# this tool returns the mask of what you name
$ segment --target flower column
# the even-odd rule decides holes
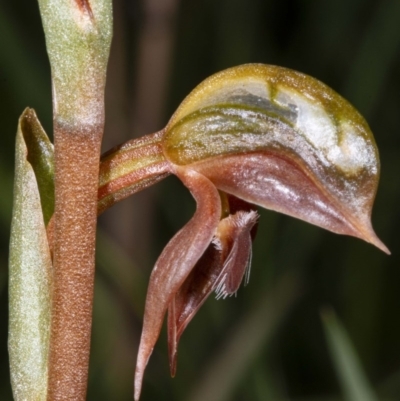
[[[100,148],[104,124],[104,91],[107,63],[112,33],[111,0],[39,0],[52,74],[55,157],[55,204],[53,256],[54,276],[52,298],[52,316],[50,342],[48,400],[85,400],[86,394],[92,313],[94,274],[94,259]]]

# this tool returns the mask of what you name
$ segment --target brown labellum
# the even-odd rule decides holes
[[[179,340],[186,327],[210,294],[215,291],[218,298],[225,298],[236,293],[245,275],[247,284],[249,278],[252,247],[252,239],[251,230],[256,227],[257,215],[254,206],[230,196],[229,205],[236,205],[230,210],[236,212],[222,219],[219,223],[212,241],[183,284],[173,298],[168,308],[168,339],[171,375],[175,376],[177,360],[177,348]],[[242,206],[243,210],[237,210],[238,205]]]

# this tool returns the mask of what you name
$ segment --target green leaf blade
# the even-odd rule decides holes
[[[50,293],[52,264],[43,215],[38,186],[34,170],[28,160],[28,150],[26,146],[22,130],[23,122],[26,113],[25,111],[20,120],[17,134],[16,149],[16,159],[14,189],[14,201],[11,230],[9,268],[9,337],[8,344],[10,361],[11,381],[15,401],[29,400],[44,401],[47,397],[47,365],[50,328],[50,308],[51,304]]]
[[[342,389],[344,396],[347,401],[379,401],[368,381],[355,350],[344,328],[339,321],[333,311],[329,310],[322,311],[322,318],[329,349]]]

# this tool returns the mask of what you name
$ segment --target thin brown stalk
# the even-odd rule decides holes
[[[84,134],[55,125],[55,184],[56,188],[55,207],[54,275],[54,281],[49,374],[49,387],[48,400],[85,400],[86,392],[89,359],[95,261],[94,256],[97,207],[97,187],[102,126],[88,127]]]
[[[55,189],[54,234],[52,239],[53,253],[53,283],[47,401],[62,400],[84,401],[86,397],[91,328],[95,261],[95,240],[97,213],[97,195],[101,141],[104,127],[104,93],[106,70],[112,31],[111,0],[39,0],[52,74],[54,127]]]

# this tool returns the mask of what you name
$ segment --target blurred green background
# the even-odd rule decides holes
[[[229,401],[249,400],[284,401],[391,401],[400,400],[400,242],[400,4],[399,0],[189,0],[114,0],[114,37],[107,84],[105,150],[121,142],[162,128],[181,101],[195,86],[212,73],[241,63],[256,62],[280,65],[298,70],[320,79],[348,99],[368,119],[380,151],[382,171],[373,217],[376,232],[393,253],[390,257],[357,239],[338,236],[273,212],[261,211],[259,231],[255,242],[250,283],[233,298],[217,301],[211,296],[181,338],[176,379],[169,378],[165,329],[155,349],[146,373],[142,400]],[[100,218],[92,348],[88,400],[129,400],[132,396],[132,381],[148,277],[157,257],[169,239],[193,215],[194,203],[187,191],[175,178],[170,178],[116,206]],[[14,141],[18,117],[26,106],[34,107],[48,134],[52,132],[50,74],[37,2],[22,0],[16,2],[0,1],[0,114],[1,118],[0,179],[0,400],[12,400],[9,381],[7,347],[7,272],[8,242],[12,201]]]

